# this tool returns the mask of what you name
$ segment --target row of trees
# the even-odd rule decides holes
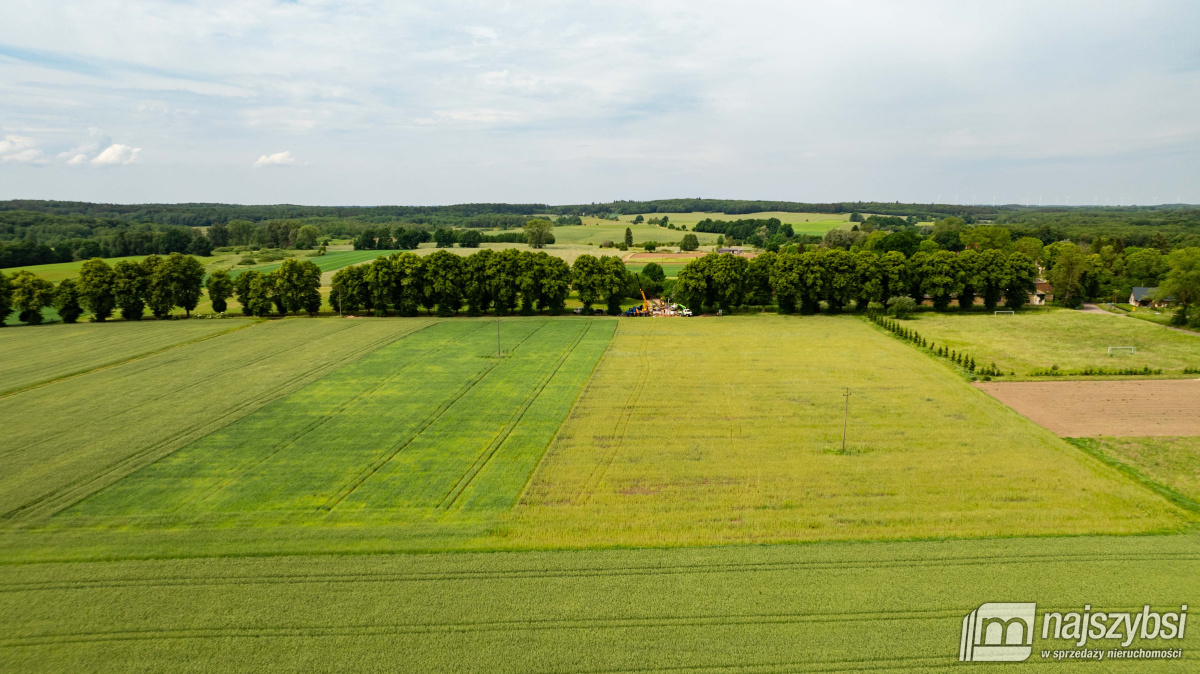
[[[543,253],[510,249],[495,251],[485,249],[468,256],[460,256],[443,250],[424,257],[406,251],[378,258],[369,264],[342,268],[334,275],[330,297],[331,308],[342,313],[355,313],[363,309],[381,317],[394,313],[404,316],[416,315],[420,309],[444,315],[457,314],[465,305],[467,315],[479,315],[490,310],[502,315],[514,312],[529,314],[544,311],[557,315],[564,310],[567,297],[574,288],[589,314],[593,305],[605,304],[610,313],[618,313],[622,301],[636,285],[636,280],[619,258],[580,255],[571,267],[563,259]]]
[[[407,229],[401,226],[392,231],[387,228],[365,229],[352,240],[355,250],[414,250],[422,243],[434,241],[438,248],[449,248],[456,244],[464,248],[478,248],[480,243],[489,242],[527,243],[535,249],[554,243],[553,223],[546,219],[534,218],[524,221],[522,231],[493,234],[484,234],[474,229],[459,230],[444,228],[437,228],[431,232],[426,229]]]
[[[66,323],[75,322],[83,312],[91,313],[94,321],[106,321],[117,310],[125,320],[139,320],[148,307],[157,318],[167,317],[176,307],[184,308],[189,316],[203,294],[204,267],[195,257],[174,253],[164,257],[151,255],[139,262],[123,260],[112,266],[98,257],[82,264],[78,278],[64,280],[57,287],[27,270],[18,271],[10,280],[0,273],[0,316],[6,316],[14,309],[20,312],[20,320],[32,324],[42,323],[42,308],[53,305]]]
[[[1022,253],[1005,254],[999,251],[915,253],[910,259],[895,251],[879,255],[869,251],[850,252],[839,249],[819,249],[805,252],[765,253],[750,260],[740,256],[711,254],[689,263],[679,274],[672,291],[674,298],[693,308],[718,308],[729,311],[746,304],[763,305],[776,302],[783,313],[816,313],[823,301],[832,313],[853,306],[864,311],[870,302],[884,302],[895,296],[930,297],[936,310],[946,310],[956,298],[961,307],[971,307],[979,296],[990,310],[1003,301],[1009,308],[1020,308],[1035,290],[1038,267]]]

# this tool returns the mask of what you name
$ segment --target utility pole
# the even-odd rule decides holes
[[[845,454],[846,446],[846,435],[848,423],[848,408],[849,398],[851,394],[850,389],[847,387],[844,393],[845,403],[845,409],[843,433],[842,444],[842,454]]]

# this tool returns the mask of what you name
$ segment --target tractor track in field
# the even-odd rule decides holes
[[[266,404],[387,344],[433,324],[427,323],[399,335],[391,334],[371,342],[322,367],[302,373],[279,384],[257,398],[245,402],[214,419],[189,426],[149,446],[122,458],[15,508],[0,514],[0,520],[12,523],[35,521],[51,516],[129,474],[170,454],[194,440],[214,432]],[[169,395],[175,395],[202,382],[195,382],[172,391]],[[326,334],[323,338],[335,335],[355,326],[351,325]],[[277,355],[286,352],[291,345],[270,354]]]
[[[521,421],[528,410],[539,397],[544,389],[559,371],[591,329],[592,325],[590,321],[563,352],[547,375],[538,382],[506,424],[502,430],[475,460],[467,470],[443,497],[437,506],[448,511],[467,489],[477,475],[481,473]]]
[[[177,343],[165,346],[125,358],[97,365],[35,382],[8,390],[0,391],[0,399],[75,377],[102,370],[130,363],[177,348],[194,344],[255,326],[265,321],[258,319],[250,319],[249,323]]]
[[[637,380],[631,388],[630,394],[621,410],[608,447],[597,466],[589,476],[575,502],[590,503],[594,495],[614,461],[622,446],[630,422],[637,404],[648,382],[650,371],[650,363],[646,348],[650,333],[646,330],[643,334],[638,354],[641,364]]]
[[[1108,554],[1095,553],[999,556],[955,556],[893,559],[885,561],[873,560],[835,560],[776,562],[729,562],[619,567],[600,566],[556,569],[535,568],[413,572],[344,572],[248,575],[137,577],[108,580],[81,580],[14,582],[0,582],[0,594],[11,593],[100,589],[211,586],[228,587],[300,584],[306,583],[321,584],[468,582],[483,580],[557,579],[580,578],[805,572],[871,571],[927,567],[939,569],[951,567],[1068,564],[1103,564],[1137,562],[1155,563],[1200,561],[1194,551],[1180,552]]]
[[[182,503],[171,510],[176,511],[187,505],[206,501],[263,464],[298,441],[340,415],[344,410],[376,392],[385,385],[393,381],[403,373],[421,361],[417,360],[406,365],[380,380],[375,384],[361,391],[352,398],[344,402],[331,412],[309,423],[293,436],[277,444],[264,456],[202,496]],[[454,345],[454,341],[449,338],[444,344],[424,355],[422,359],[430,357]],[[486,325],[481,323],[476,329],[460,336],[464,338],[481,329]],[[420,329],[402,335],[406,337],[420,330]],[[431,323],[426,327],[435,325]]]
[[[156,397],[160,399],[180,394],[189,389],[201,386],[215,378],[230,374],[240,368],[245,366],[245,363],[236,363],[210,373],[205,379],[183,384]],[[65,425],[61,430],[54,434],[39,440],[34,444],[0,453],[0,457],[20,451],[26,451],[30,449],[54,443],[74,429]],[[152,365],[142,370],[134,371],[140,376],[154,376],[145,373],[176,363],[176,359]],[[293,346],[287,345],[258,358],[262,360],[283,354]],[[116,419],[135,412],[137,408],[131,407],[109,416],[109,420]],[[352,324],[322,335],[320,339],[331,337],[354,327]]]
[[[435,423],[455,404],[500,364],[501,359],[493,359],[490,364],[462,386],[456,393],[445,401],[420,423],[412,433],[396,444],[379,459],[334,493],[326,503],[316,507],[319,510],[331,511],[360,486],[388,463],[400,452],[411,444],[426,430]],[[532,331],[511,347],[510,353],[514,352],[523,344],[549,324],[544,320],[541,325]]]

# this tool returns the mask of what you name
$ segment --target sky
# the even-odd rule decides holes
[[[5,0],[0,29],[0,199],[58,199],[118,203],[209,202],[359,205],[493,202],[558,204],[687,197],[824,202],[862,200],[953,203],[1102,204],[1200,203],[1200,2],[754,2],[659,1],[611,2],[388,2],[368,0]]]

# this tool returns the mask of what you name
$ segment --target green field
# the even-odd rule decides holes
[[[1013,371],[1020,380],[1036,368],[1048,368],[1056,364],[1065,371],[1086,368],[1141,368],[1164,369],[1164,375],[1182,376],[1184,367],[1200,367],[1200,336],[1164,328],[1150,323],[1112,315],[1091,313],[1065,309],[1041,309],[1010,315],[994,315],[982,312],[958,313],[920,313],[904,326],[915,330],[928,341],[970,354],[980,366],[993,362],[1006,373]],[[1135,346],[1136,354],[1109,357],[1106,351],[1108,346]]]
[[[636,224],[626,221],[619,222],[587,218],[583,226],[563,226],[554,228],[555,244],[598,245],[605,241],[620,242],[624,241],[624,233],[627,228],[632,231],[635,247],[640,246],[647,241],[665,242],[680,241],[686,232],[652,225]],[[715,244],[718,235],[707,233],[695,233],[701,244]]]
[[[686,213],[664,213],[644,214],[645,218],[668,216],[669,222],[679,225],[686,225],[691,229],[697,223],[705,219],[733,221],[740,219],[762,219],[777,218],[784,224],[792,224],[794,232],[798,234],[822,235],[828,230],[848,225],[849,213],[841,214],[815,213],[799,213],[774,211],[745,214],[731,214],[698,212]],[[628,222],[637,216],[619,216],[622,222]]]
[[[44,279],[57,283],[68,278],[78,277],[81,267],[86,261],[81,260],[70,262],[28,266],[24,267],[0,270],[9,277],[21,270],[27,270]],[[108,264],[112,265],[120,261],[130,261],[139,262],[147,256],[130,256],[128,257],[106,258],[105,260]],[[210,258],[198,258],[205,261]]]
[[[1035,637],[1029,664],[957,662],[962,617],[987,601],[1037,601],[1039,610],[1082,611],[1084,605],[1116,611],[1175,610],[1200,594],[1200,538],[1192,536],[1095,537],[626,550],[468,554],[350,555],[144,560],[7,566],[0,581],[0,669],[7,671],[650,671],[949,671],[1195,671],[1200,631],[1190,625],[1183,641],[1146,640],[1134,646],[1182,646],[1184,661],[1151,663],[1041,662],[1041,649],[1070,648],[1074,642]],[[1113,640],[1092,640],[1089,647],[1113,647]]]
[[[59,516],[90,522],[127,523],[138,520],[209,523],[227,519],[247,524],[253,515],[266,522],[378,520],[436,519],[458,514],[509,510],[611,337],[614,321],[549,320],[505,322],[501,343],[507,355],[497,359],[494,321],[464,320],[439,322],[385,346],[183,448],[83,501]]]
[[[1200,437],[1156,437],[1106,437],[1073,439],[1074,444],[1083,444],[1086,449],[1133,469],[1146,478],[1173,491],[1184,498],[1178,500],[1184,505],[1200,513]]]
[[[365,321],[294,319],[264,323],[216,337],[0,398],[0,418],[4,419],[4,432],[0,437],[0,521],[17,524],[41,520],[85,496],[221,428],[264,405],[425,325],[426,321]],[[36,341],[67,325],[13,329],[21,338]],[[48,367],[66,368],[46,360]]]
[[[686,265],[686,263],[681,263],[669,264],[660,264],[667,278],[675,278],[678,274]],[[639,273],[645,268],[646,263],[642,262],[640,263],[627,263],[627,268],[632,272]]]
[[[34,327],[0,331],[0,350],[5,356],[0,362],[0,394],[104,366],[110,365],[249,325],[249,320],[171,322],[161,321],[96,323]]]
[[[66,372],[83,358],[105,367],[0,397],[0,671],[171,670],[437,670],[588,671],[677,669],[771,671],[927,670],[956,666],[962,616],[986,601],[1034,601],[1051,610],[1177,608],[1200,590],[1198,514],[1126,467],[1132,466],[1179,493],[1196,493],[1195,438],[1104,444],[1122,462],[1063,441],[970,386],[956,372],[854,316],[763,316],[685,319],[482,318],[292,319],[262,322],[204,339],[200,332],[171,342],[171,327],[240,325],[231,321],[56,325],[0,332],[3,344],[37,358],[39,372]],[[1195,661],[1191,631],[1182,662],[1155,664],[1159,671],[1186,671]],[[68,348],[75,335],[104,335],[97,353]],[[840,447],[845,386],[851,391],[846,449]],[[159,341],[107,338],[113,328],[149,334]],[[1090,666],[1055,662],[1056,672]]]
[[[371,261],[380,256],[387,256],[401,251],[395,250],[352,250],[348,251],[332,251],[322,256],[308,257],[305,253],[312,251],[300,251],[295,259],[310,261],[314,262],[323,272],[332,272],[344,267]],[[229,267],[231,275],[235,277],[244,271],[251,270],[268,273],[280,268],[282,260],[274,263],[244,267]],[[252,252],[245,255],[253,256]]]

